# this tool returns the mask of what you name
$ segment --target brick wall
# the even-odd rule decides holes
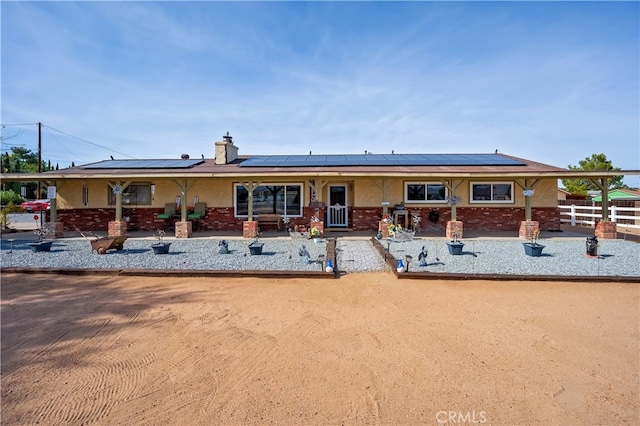
[[[457,219],[463,222],[465,230],[497,231],[517,231],[525,217],[524,208],[486,207],[457,207]],[[58,211],[58,221],[63,222],[65,231],[82,230],[107,231],[109,222],[115,219],[115,209],[72,209]],[[206,215],[198,229],[212,231],[242,231],[243,218],[235,218],[233,207],[226,208],[207,208]],[[163,208],[124,208],[122,218],[129,217],[129,231],[155,231],[164,227],[164,220],[156,220],[156,215],[163,212]],[[382,207],[356,207],[349,209],[350,228],[360,231],[377,231],[379,221],[382,217]],[[428,208],[408,208],[411,214],[421,216],[421,228],[430,228],[445,231],[446,224],[451,218],[450,208]],[[532,208],[532,218],[540,223],[540,230],[560,229],[560,217],[558,208]],[[310,218],[316,210],[305,207],[301,218],[292,218],[289,227],[296,225],[308,226]],[[434,226],[429,220],[429,213],[433,210],[439,211],[439,220]],[[325,209],[321,209],[319,213],[320,220],[324,220]]]
[[[465,208],[457,207],[457,220],[464,222],[464,230],[499,231],[518,231],[521,223],[525,218],[525,212],[523,208],[469,207]],[[445,231],[447,221],[451,220],[451,213],[450,208],[408,208],[412,216],[418,215],[421,217],[420,228],[428,228]],[[351,225],[354,230],[367,230],[376,231],[378,227],[378,222],[382,215],[382,208],[353,208],[351,212]],[[560,217],[558,208],[532,208],[532,218],[540,223],[540,230],[560,229]],[[433,209],[439,212],[439,219],[434,226],[429,220],[429,214]]]

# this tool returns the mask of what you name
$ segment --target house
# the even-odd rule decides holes
[[[206,205],[206,214],[199,222],[200,229],[219,231],[242,231],[246,237],[255,232],[261,214],[286,216],[289,226],[308,226],[311,216],[317,215],[325,228],[377,232],[384,214],[411,225],[420,218],[419,227],[450,232],[454,230],[517,231],[522,235],[532,232],[530,228],[522,229],[526,222],[542,230],[560,228],[556,180],[566,177],[585,176],[601,179],[613,176],[610,172],[577,172],[499,153],[479,154],[393,154],[313,155],[239,155],[239,148],[228,134],[214,144],[215,158],[191,158],[187,155],[174,159],[107,160],[61,170],[29,175],[5,175],[2,179],[21,180],[39,180],[55,191],[50,220],[57,234],[67,230],[95,230],[108,229],[110,234],[117,235],[132,230],[154,231],[167,225],[175,226],[177,237],[190,237],[193,223],[188,220],[188,210],[199,203]],[[167,205],[180,209],[170,221],[159,218]],[[391,212],[393,205],[403,205],[399,215]]]
[[[640,201],[640,190],[630,189],[622,189],[618,189],[612,190],[608,192],[608,200],[613,201]],[[598,195],[593,196],[590,201],[598,202],[602,202],[602,196],[599,192]]]

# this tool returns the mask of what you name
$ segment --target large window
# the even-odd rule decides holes
[[[278,214],[287,216],[298,217],[302,216],[302,211],[303,201],[301,184],[265,184],[255,188],[253,192],[253,215],[266,214]],[[248,192],[241,184],[235,184],[235,216],[242,217],[248,215]]]
[[[122,193],[122,202],[124,206],[129,205],[133,206],[142,205],[151,205],[151,184],[139,182],[130,184]],[[116,196],[113,192],[112,188],[108,186],[108,195],[109,205],[116,205]]]
[[[513,203],[513,183],[497,182],[471,182],[471,203]]]
[[[445,186],[441,183],[417,182],[407,182],[405,185],[405,203],[423,203],[427,202],[442,203],[446,201],[447,192]]]

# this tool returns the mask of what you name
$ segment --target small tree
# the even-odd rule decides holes
[[[579,166],[568,165],[569,170],[592,171],[600,170],[611,171],[616,171],[622,169],[613,167],[611,161],[607,159],[605,154],[602,153],[598,154],[592,154],[591,157],[587,157],[583,160],[579,161]],[[566,189],[568,191],[574,194],[579,194],[586,195],[589,190],[600,190],[589,178],[578,178],[576,179],[562,179],[562,182]],[[609,179],[609,189],[628,188],[622,181],[624,175],[616,176]]]

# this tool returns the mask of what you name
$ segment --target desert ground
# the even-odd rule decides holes
[[[639,284],[493,281],[440,281],[398,280],[390,273],[348,274],[339,279],[171,278],[3,274],[1,292],[2,424],[217,425],[476,424],[639,424],[640,300]]]

